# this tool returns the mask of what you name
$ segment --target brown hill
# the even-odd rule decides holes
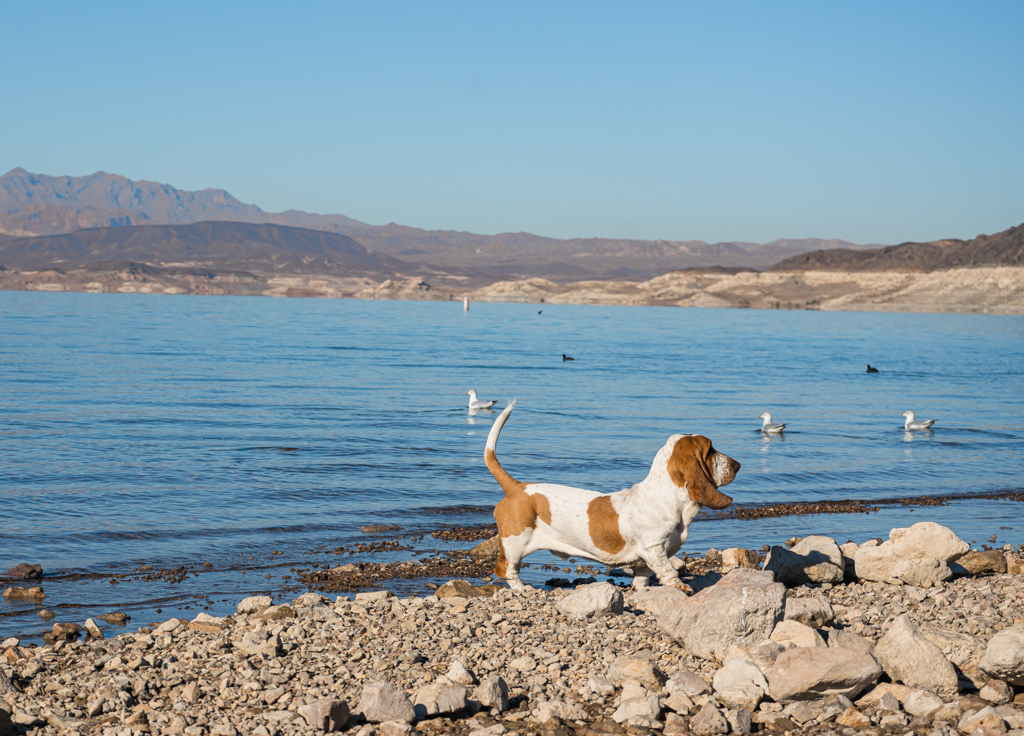
[[[398,273],[417,271],[417,266],[369,250],[350,238],[336,234],[276,225],[258,225],[235,222],[202,222],[185,225],[171,225],[97,228],[60,235],[16,239],[0,242],[0,264],[10,269],[77,268],[92,263],[114,261],[142,262],[163,266],[173,265],[277,273],[327,273],[337,275],[371,275],[388,277]]]
[[[992,235],[981,235],[969,241],[955,240],[943,240],[926,243],[910,242],[873,250],[850,250],[846,249],[820,250],[802,254],[784,260],[771,267],[769,271],[886,271],[929,272],[954,268],[970,268],[1000,266],[1024,266],[1024,224]]]
[[[487,235],[456,231],[426,230],[394,224],[374,226],[340,215],[322,215],[293,210],[270,214],[253,205],[245,205],[223,190],[212,189],[190,192],[155,182],[137,181],[102,172],[82,177],[40,175],[17,168],[0,177],[0,232],[20,236],[62,234],[90,228],[167,224],[185,224],[202,221],[231,221],[292,226],[349,236],[370,249],[405,261],[436,267],[451,273],[469,273],[483,279],[541,276],[558,280],[590,278],[648,278],[670,270],[700,266],[715,266],[764,268],[788,256],[825,247],[868,248],[836,240],[780,240],[765,244],[737,242],[709,243],[697,240],[679,241],[590,238],[556,239],[521,232]]]

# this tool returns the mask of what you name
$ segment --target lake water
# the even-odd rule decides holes
[[[518,398],[519,405],[503,432],[498,455],[514,477],[615,491],[643,478],[656,451],[671,433],[702,433],[744,466],[727,492],[741,505],[832,499],[866,499],[1016,489],[1024,485],[1024,317],[808,312],[502,304],[414,302],[0,292],[0,571],[23,561],[43,564],[47,605],[68,621],[122,605],[141,623],[186,607],[191,596],[222,613],[241,595],[281,585],[282,568],[246,571],[244,561],[278,552],[281,566],[310,561],[316,548],[359,540],[362,523],[395,523],[409,536],[450,524],[486,523],[501,493],[481,459],[493,413],[467,414],[465,391],[474,387],[482,398]],[[821,533],[859,541],[923,519],[945,522],[970,541],[1024,542],[1024,506],[1008,501],[959,501],[943,507],[885,508],[879,513],[694,522],[686,551],[777,543],[788,536]],[[207,560],[217,572],[180,583],[110,586],[105,579],[67,580],[68,572],[109,575],[142,566],[200,565]],[[0,636],[46,630],[31,604],[0,602]],[[900,415],[907,408],[937,422],[932,432],[905,433]],[[763,410],[789,425],[783,438],[766,438],[756,431]],[[549,574],[527,570],[524,578],[537,582]],[[441,546],[428,536],[416,549]],[[867,362],[882,372],[866,375]]]

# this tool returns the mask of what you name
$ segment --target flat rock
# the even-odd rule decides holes
[[[587,717],[586,712],[582,707],[577,704],[555,699],[556,700],[543,700],[539,701],[535,712],[537,721],[543,724],[553,718],[557,718],[567,721],[583,719]]]
[[[882,669],[872,655],[863,651],[849,649],[812,647],[790,649],[779,656],[772,671],[768,676],[769,692],[773,699],[782,703],[823,698],[833,694],[853,698],[877,680],[882,675]]]
[[[573,593],[559,601],[555,608],[571,618],[581,619],[590,617],[595,618],[621,614],[623,610],[623,597],[621,592],[616,586],[606,582],[598,582],[590,584],[578,586]]]
[[[324,698],[299,707],[297,711],[310,727],[327,732],[341,732],[350,715],[348,704],[342,700]]]
[[[985,643],[977,637],[965,633],[931,628],[920,628],[920,634],[940,648],[943,654],[951,663],[960,668],[976,666],[980,661],[985,652]]]
[[[904,708],[909,715],[920,717],[927,717],[939,709],[944,705],[944,701],[938,696],[933,693],[923,690],[916,689],[902,702]]]
[[[1024,625],[1018,624],[997,632],[989,642],[981,659],[978,664],[978,669],[985,674],[992,678],[1002,680],[1016,686],[1024,686]]]
[[[793,620],[815,629],[825,627],[833,623],[835,615],[831,603],[823,598],[812,597],[796,598],[786,598],[784,616],[785,620]]]
[[[0,577],[17,579],[22,580],[42,579],[43,571],[41,565],[37,564],[21,563],[5,571]]]
[[[19,599],[40,600],[46,596],[41,586],[26,587],[18,586],[10,586],[3,592],[3,597],[9,599]]]
[[[869,653],[873,653],[875,645],[873,641],[847,631],[839,630],[833,630],[829,632],[827,643],[829,647],[861,650]]]
[[[413,705],[405,691],[388,682],[382,681],[377,681],[364,684],[358,708],[368,722],[379,723],[386,721],[399,721],[410,723],[414,721],[416,716]]]
[[[434,595],[439,599],[444,599],[454,597],[472,598],[489,597],[497,590],[497,586],[473,586],[470,582],[460,579],[455,579],[447,582],[434,591]]]
[[[876,644],[875,655],[889,677],[910,687],[926,690],[945,698],[952,697],[958,693],[958,677],[954,667],[943,655],[941,649],[922,635],[913,624],[906,613],[894,621],[890,629]]]
[[[632,594],[631,599],[633,607],[641,610],[645,613],[657,616],[672,607],[686,600],[689,596],[681,590],[672,586],[655,586],[640,589]]]
[[[972,551],[961,557],[955,562],[972,575],[989,574],[1002,574],[1007,572],[1007,564],[1005,554],[1000,550],[991,550],[987,551]]]
[[[816,630],[795,620],[783,620],[778,623],[769,638],[785,646],[806,647],[827,647],[825,640]]]
[[[778,657],[787,647],[776,641],[770,639],[762,642],[748,649],[748,655],[749,661],[753,662],[766,677],[773,668]]]
[[[712,691],[712,686],[700,676],[685,668],[680,670],[665,682],[665,689],[671,694],[676,693],[680,693],[692,698],[705,694],[710,694]]]
[[[360,531],[363,533],[379,533],[393,531],[397,531],[401,529],[400,526],[392,524],[368,524],[360,526]]]
[[[624,723],[636,718],[643,718],[653,722],[659,718],[661,711],[660,700],[658,696],[649,694],[644,697],[624,700],[614,712],[611,718],[618,723]]]
[[[691,654],[699,658],[724,660],[729,646],[736,644],[749,647],[769,637],[776,624],[783,619],[785,596],[785,585],[774,583],[772,573],[748,568],[737,568],[726,575],[716,584],[703,590],[658,616],[658,625],[663,631],[682,643]]]
[[[713,685],[715,692],[723,703],[731,708],[752,710],[756,708],[768,691],[768,683],[761,671],[754,663],[740,659],[732,659],[716,672],[713,679]]]
[[[374,591],[368,591],[355,594],[354,602],[363,605],[371,604],[394,597],[394,594],[386,590],[378,590]]]

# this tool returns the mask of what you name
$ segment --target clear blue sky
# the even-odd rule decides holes
[[[559,237],[587,236],[756,241],[809,236],[886,243],[996,232],[1024,221],[1024,6],[1023,2],[542,2],[273,3],[17,2],[0,3],[0,173],[16,166],[40,173],[80,175],[102,170],[190,189],[222,188],[271,212],[290,208],[347,215],[364,221],[483,232],[526,231]]]

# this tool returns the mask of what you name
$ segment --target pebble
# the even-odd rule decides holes
[[[575,590],[528,590],[522,595],[497,586],[476,596],[403,598],[377,594],[332,602],[315,592],[285,603],[260,596],[239,602],[237,614],[219,619],[202,613],[192,621],[172,619],[150,630],[97,637],[87,624],[84,640],[73,624],[55,624],[51,645],[33,646],[5,638],[0,645],[0,713],[9,705],[13,725],[39,736],[76,733],[115,736],[138,734],[308,736],[342,728],[355,736],[513,733],[517,736],[646,736],[654,728],[667,736],[740,734],[762,729],[839,736],[889,731],[949,736],[958,728],[1008,730],[1024,728],[1024,700],[1012,688],[1024,684],[1024,660],[1008,656],[1024,646],[1024,576],[986,572],[973,576],[958,572],[956,577],[927,587],[868,581],[799,585],[785,591],[784,641],[735,641],[719,650],[732,669],[713,656],[696,656],[659,625],[658,596],[621,588],[623,612],[594,618],[567,615],[562,604]],[[892,641],[910,630],[916,648],[957,666],[959,678],[951,692],[944,681],[933,693],[916,683],[879,682],[865,658],[888,635]],[[869,690],[859,694],[859,685],[819,678],[820,697],[783,704],[771,701],[769,692],[744,702],[744,686],[762,691],[764,679],[777,689],[776,667],[819,667],[806,675],[830,675],[832,664],[847,661],[865,670]],[[704,562],[706,589],[728,571]],[[739,566],[749,602],[758,572]],[[733,564],[742,556],[728,551],[717,558]],[[891,663],[896,678],[914,676]],[[1019,569],[1016,554],[1012,552],[1006,569]],[[817,646],[792,648],[794,638]],[[989,555],[986,569],[999,566]]]

